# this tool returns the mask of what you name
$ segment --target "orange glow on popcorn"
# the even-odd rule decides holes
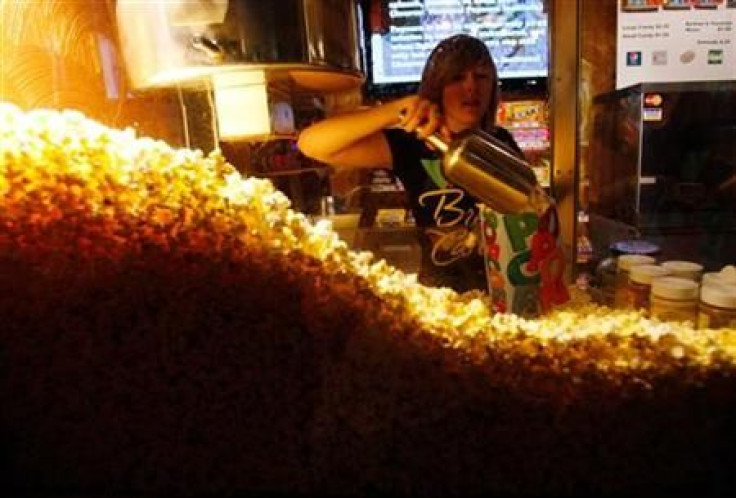
[[[244,177],[217,152],[206,156],[200,151],[173,148],[163,142],[136,136],[133,131],[110,129],[74,111],[37,110],[25,113],[12,105],[1,104],[0,113],[0,252],[11,245],[31,252],[62,247],[71,238],[80,257],[116,260],[137,255],[151,244],[168,251],[217,255],[225,251],[235,261],[242,257],[242,248],[249,244],[260,244],[285,256],[296,251],[320,260],[326,272],[355,275],[365,280],[372,291],[396,310],[396,320],[417,323],[425,332],[441,338],[446,346],[474,356],[486,348],[512,348],[521,353],[532,343],[535,355],[579,355],[606,372],[627,371],[660,366],[734,364],[736,357],[736,329],[695,330],[691,324],[659,322],[630,311],[617,311],[592,304],[583,295],[574,295],[570,302],[537,319],[525,319],[509,313],[491,313],[487,294],[476,292],[459,295],[450,289],[425,287],[417,282],[416,275],[407,275],[366,252],[352,252],[327,223],[312,224],[306,216],[291,209],[289,199],[267,180]],[[75,234],[75,226],[82,223],[103,243],[92,243],[88,237]]]

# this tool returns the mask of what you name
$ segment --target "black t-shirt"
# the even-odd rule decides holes
[[[440,156],[426,146],[424,142],[415,136],[400,129],[386,129],[385,133],[393,158],[393,171],[403,184],[415,219],[420,231],[420,245],[423,252],[419,277],[422,284],[451,287],[460,293],[474,289],[487,290],[483,257],[480,241],[478,201],[463,189],[448,182],[442,174]],[[508,131],[497,126],[490,134],[515,149],[521,157],[521,151]]]

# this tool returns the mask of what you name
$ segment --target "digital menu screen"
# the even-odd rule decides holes
[[[548,15],[544,7],[544,0],[388,0],[386,8],[386,24],[381,31],[374,30],[370,36],[371,80],[373,84],[408,83],[419,81],[423,67],[432,49],[443,39],[454,34],[463,33],[477,37],[486,43],[492,54],[497,65],[500,79],[546,77],[548,73]]]

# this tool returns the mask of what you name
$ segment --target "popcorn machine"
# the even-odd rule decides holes
[[[359,87],[363,81],[358,39],[358,12],[355,0],[281,0],[277,3],[255,0],[172,0],[160,1],[118,0],[116,14],[122,50],[132,85],[138,89],[169,87],[205,82],[213,90],[219,138],[236,140],[294,131],[293,112],[286,98],[269,99],[269,86],[278,82],[317,92],[336,91]]]

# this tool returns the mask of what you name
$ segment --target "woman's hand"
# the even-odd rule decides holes
[[[410,133],[415,133],[419,138],[424,139],[437,131],[444,136],[448,134],[440,108],[437,104],[416,95],[412,95],[395,101],[398,111],[399,119],[398,126],[406,131]]]

